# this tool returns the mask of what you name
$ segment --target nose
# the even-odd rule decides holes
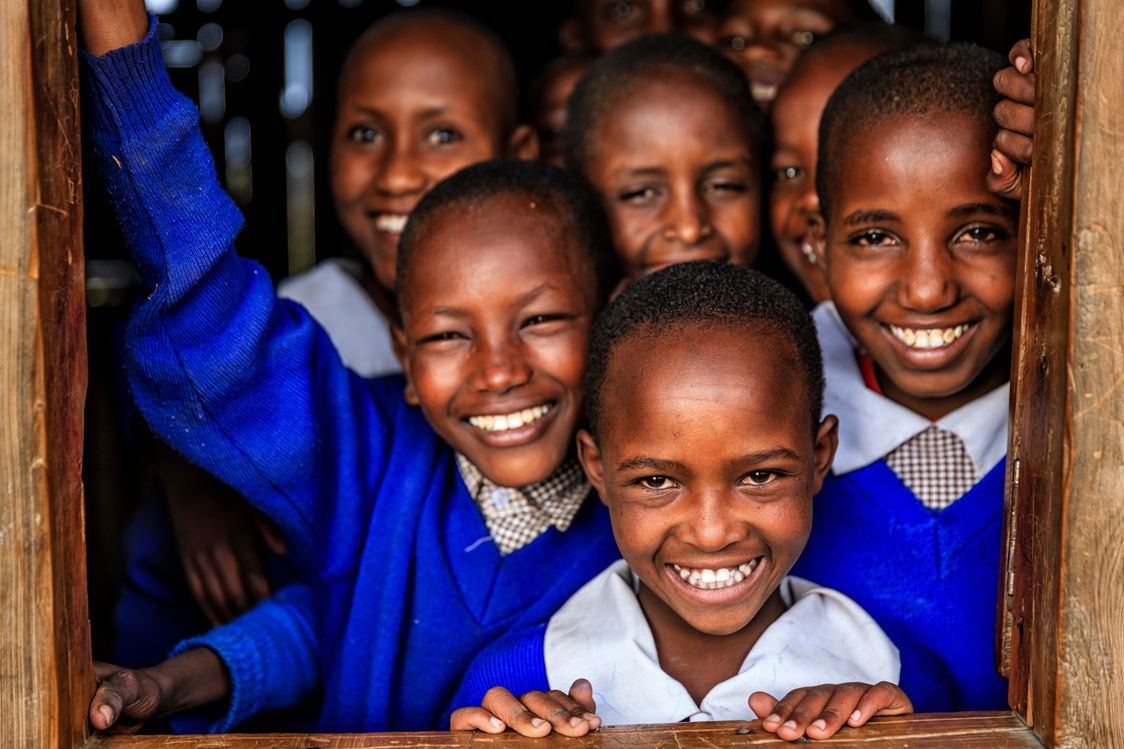
[[[650,11],[650,16],[645,29],[646,33],[662,33],[680,30],[670,6],[671,2],[667,3],[654,3]]]
[[[901,302],[904,307],[920,312],[928,313],[937,312],[952,306],[959,300],[959,286],[955,274],[955,263],[950,251],[941,242],[927,241],[908,248],[904,256],[906,267],[902,269],[899,286]]]
[[[805,183],[801,192],[797,198],[796,205],[797,209],[805,216],[813,216],[820,213],[820,203],[815,185],[815,175],[812,170],[808,170],[805,177]]]
[[[473,345],[473,355],[471,385],[475,390],[497,393],[505,393],[526,383],[531,379],[533,370],[524,357],[518,342],[505,335],[487,339],[480,339]]]
[[[706,206],[695,189],[679,189],[669,202],[662,235],[666,241],[692,247],[710,238],[714,232]]]
[[[427,181],[425,173],[418,162],[417,154],[409,143],[400,140],[386,150],[375,176],[375,187],[379,192],[389,195],[404,195],[424,191]]]
[[[732,511],[731,499],[718,492],[708,492],[699,497],[698,501],[686,507],[680,526],[680,539],[702,551],[709,552],[716,552],[740,541],[746,536],[745,525],[735,517]]]

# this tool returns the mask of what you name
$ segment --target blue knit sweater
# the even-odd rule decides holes
[[[878,622],[902,652],[902,685],[918,712],[1007,709],[1007,683],[995,673],[993,654],[1005,464],[1002,460],[974,488],[940,513],[926,509],[882,460],[842,476],[830,476],[814,501],[813,529],[809,543],[791,573],[838,590],[854,599]]]
[[[618,557],[605,509],[591,496],[566,533],[550,530],[528,546],[501,558],[458,474],[451,449],[434,433],[419,410],[405,403],[401,377],[366,380],[345,369],[326,334],[300,305],[277,299],[264,269],[237,256],[232,248],[242,217],[216,181],[213,163],[199,131],[197,109],[169,85],[152,28],[145,42],[85,62],[89,131],[107,186],[148,292],[135,309],[127,333],[126,365],[137,405],[161,438],[249,498],[281,526],[293,555],[309,574],[310,610],[315,612],[326,701],[320,727],[337,732],[437,728],[465,668],[478,650],[511,629],[542,622],[577,589]],[[279,650],[268,657],[284,661],[288,654]]]

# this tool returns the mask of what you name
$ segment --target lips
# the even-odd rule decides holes
[[[380,213],[375,218],[375,227],[379,231],[394,235],[400,235],[406,226],[408,214],[388,213]]]
[[[752,575],[759,562],[759,557],[733,567],[702,568],[696,567],[684,567],[677,564],[670,565],[682,580],[693,587],[703,589],[717,589],[729,587],[741,582],[746,578]]]
[[[921,350],[940,349],[951,345],[961,338],[962,336],[971,326],[964,324],[948,327],[914,328],[897,326],[890,324],[887,326],[893,336],[910,349]]]
[[[551,409],[551,404],[544,404],[504,414],[469,416],[467,421],[478,429],[488,432],[501,432],[516,429],[532,423],[543,417]]]
[[[513,409],[503,413],[475,414],[462,418],[477,440],[491,447],[498,448],[518,447],[535,441],[541,437],[555,420],[557,402],[545,401],[536,404]]]

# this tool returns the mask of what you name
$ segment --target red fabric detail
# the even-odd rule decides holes
[[[865,385],[871,390],[880,395],[884,395],[877,379],[874,362],[871,356],[864,352],[856,352],[856,357]]]

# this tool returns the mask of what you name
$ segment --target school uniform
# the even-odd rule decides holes
[[[453,707],[478,706],[489,688],[501,685],[518,695],[533,690],[557,689],[567,693],[576,678],[589,680],[599,716],[605,725],[756,719],[747,702],[751,693],[764,691],[779,699],[798,687],[854,681],[873,683],[898,680],[900,665],[898,651],[874,620],[855,603],[840,593],[792,576],[782,579],[779,589],[787,610],[765,630],[745,658],[736,675],[714,687],[698,704],[684,686],[661,669],[653,636],[637,597],[638,579],[621,559],[584,586],[544,625],[509,635],[488,648],[471,664]]]
[[[503,555],[491,539],[486,523],[459,474],[452,449],[436,435],[418,408],[406,404],[401,376],[366,380],[344,366],[326,333],[301,305],[276,298],[264,268],[238,257],[232,247],[243,219],[216,181],[212,159],[199,132],[197,109],[171,86],[162,62],[153,24],[144,42],[84,62],[91,141],[147,291],[133,312],[126,336],[126,365],[136,404],[166,442],[240,492],[281,526],[290,553],[307,572],[326,700],[319,727],[342,732],[426,729],[440,726],[464,670],[478,651],[508,631],[545,621],[572,593],[617,557],[605,508],[590,495],[563,534],[555,525],[515,552]]]
[[[918,712],[945,710],[989,710],[1006,708],[1006,682],[997,676],[992,660],[1007,438],[1008,388],[1006,384],[933,422],[878,393],[871,363],[864,359],[831,302],[818,306],[813,314],[824,355],[826,382],[824,413],[839,416],[839,446],[831,473],[814,501],[812,537],[792,573],[846,593],[874,617],[902,652],[902,686]]]

